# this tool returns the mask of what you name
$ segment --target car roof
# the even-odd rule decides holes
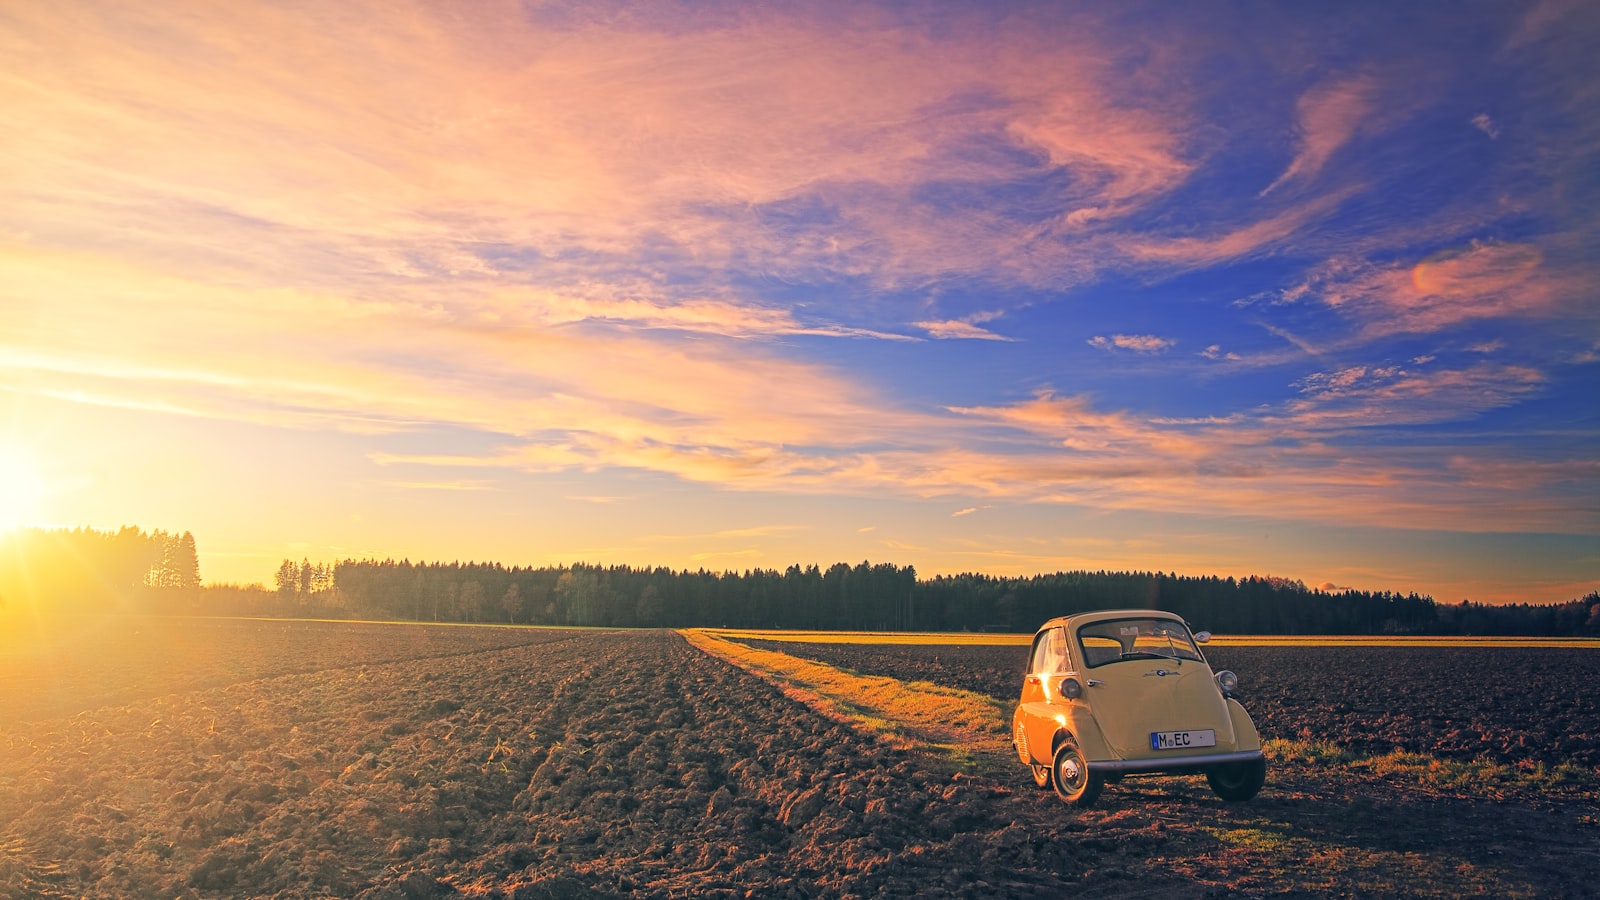
[[[1054,627],[1065,626],[1070,630],[1079,626],[1095,622],[1125,618],[1164,618],[1187,624],[1182,617],[1173,612],[1151,609],[1116,609],[1089,612],[1053,618],[1041,625],[1037,631],[1042,631]]]

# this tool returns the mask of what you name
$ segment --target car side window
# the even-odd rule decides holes
[[[1050,671],[1046,668],[1046,652],[1049,642],[1050,635],[1055,629],[1047,630],[1036,634],[1030,654],[1028,673],[1033,674]]]
[[[1072,662],[1070,650],[1070,641],[1064,628],[1056,628],[1054,632],[1054,637],[1057,671],[1061,672],[1074,671],[1075,667]]]
[[[1034,671],[1041,673],[1057,673],[1069,670],[1065,637],[1061,628],[1057,627],[1044,632],[1036,649],[1035,659],[1037,666]]]

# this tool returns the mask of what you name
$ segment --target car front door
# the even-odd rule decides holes
[[[1029,667],[1024,679],[1022,701],[1018,715],[1018,753],[1025,751],[1034,765],[1050,763],[1051,745],[1055,733],[1060,726],[1061,704],[1068,702],[1060,694],[1060,680],[1069,668],[1065,630],[1058,626],[1041,631],[1036,637]]]

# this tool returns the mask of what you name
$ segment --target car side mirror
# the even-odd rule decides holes
[[[1196,642],[1202,644],[1208,643],[1211,639],[1212,635],[1209,631],[1201,631],[1194,634],[1193,636]]]

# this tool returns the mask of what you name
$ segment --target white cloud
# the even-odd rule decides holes
[[[1109,337],[1097,335],[1086,342],[1091,346],[1102,350],[1124,350],[1141,353],[1157,353],[1166,351],[1176,344],[1176,340],[1152,335],[1138,335],[1116,334]]]

